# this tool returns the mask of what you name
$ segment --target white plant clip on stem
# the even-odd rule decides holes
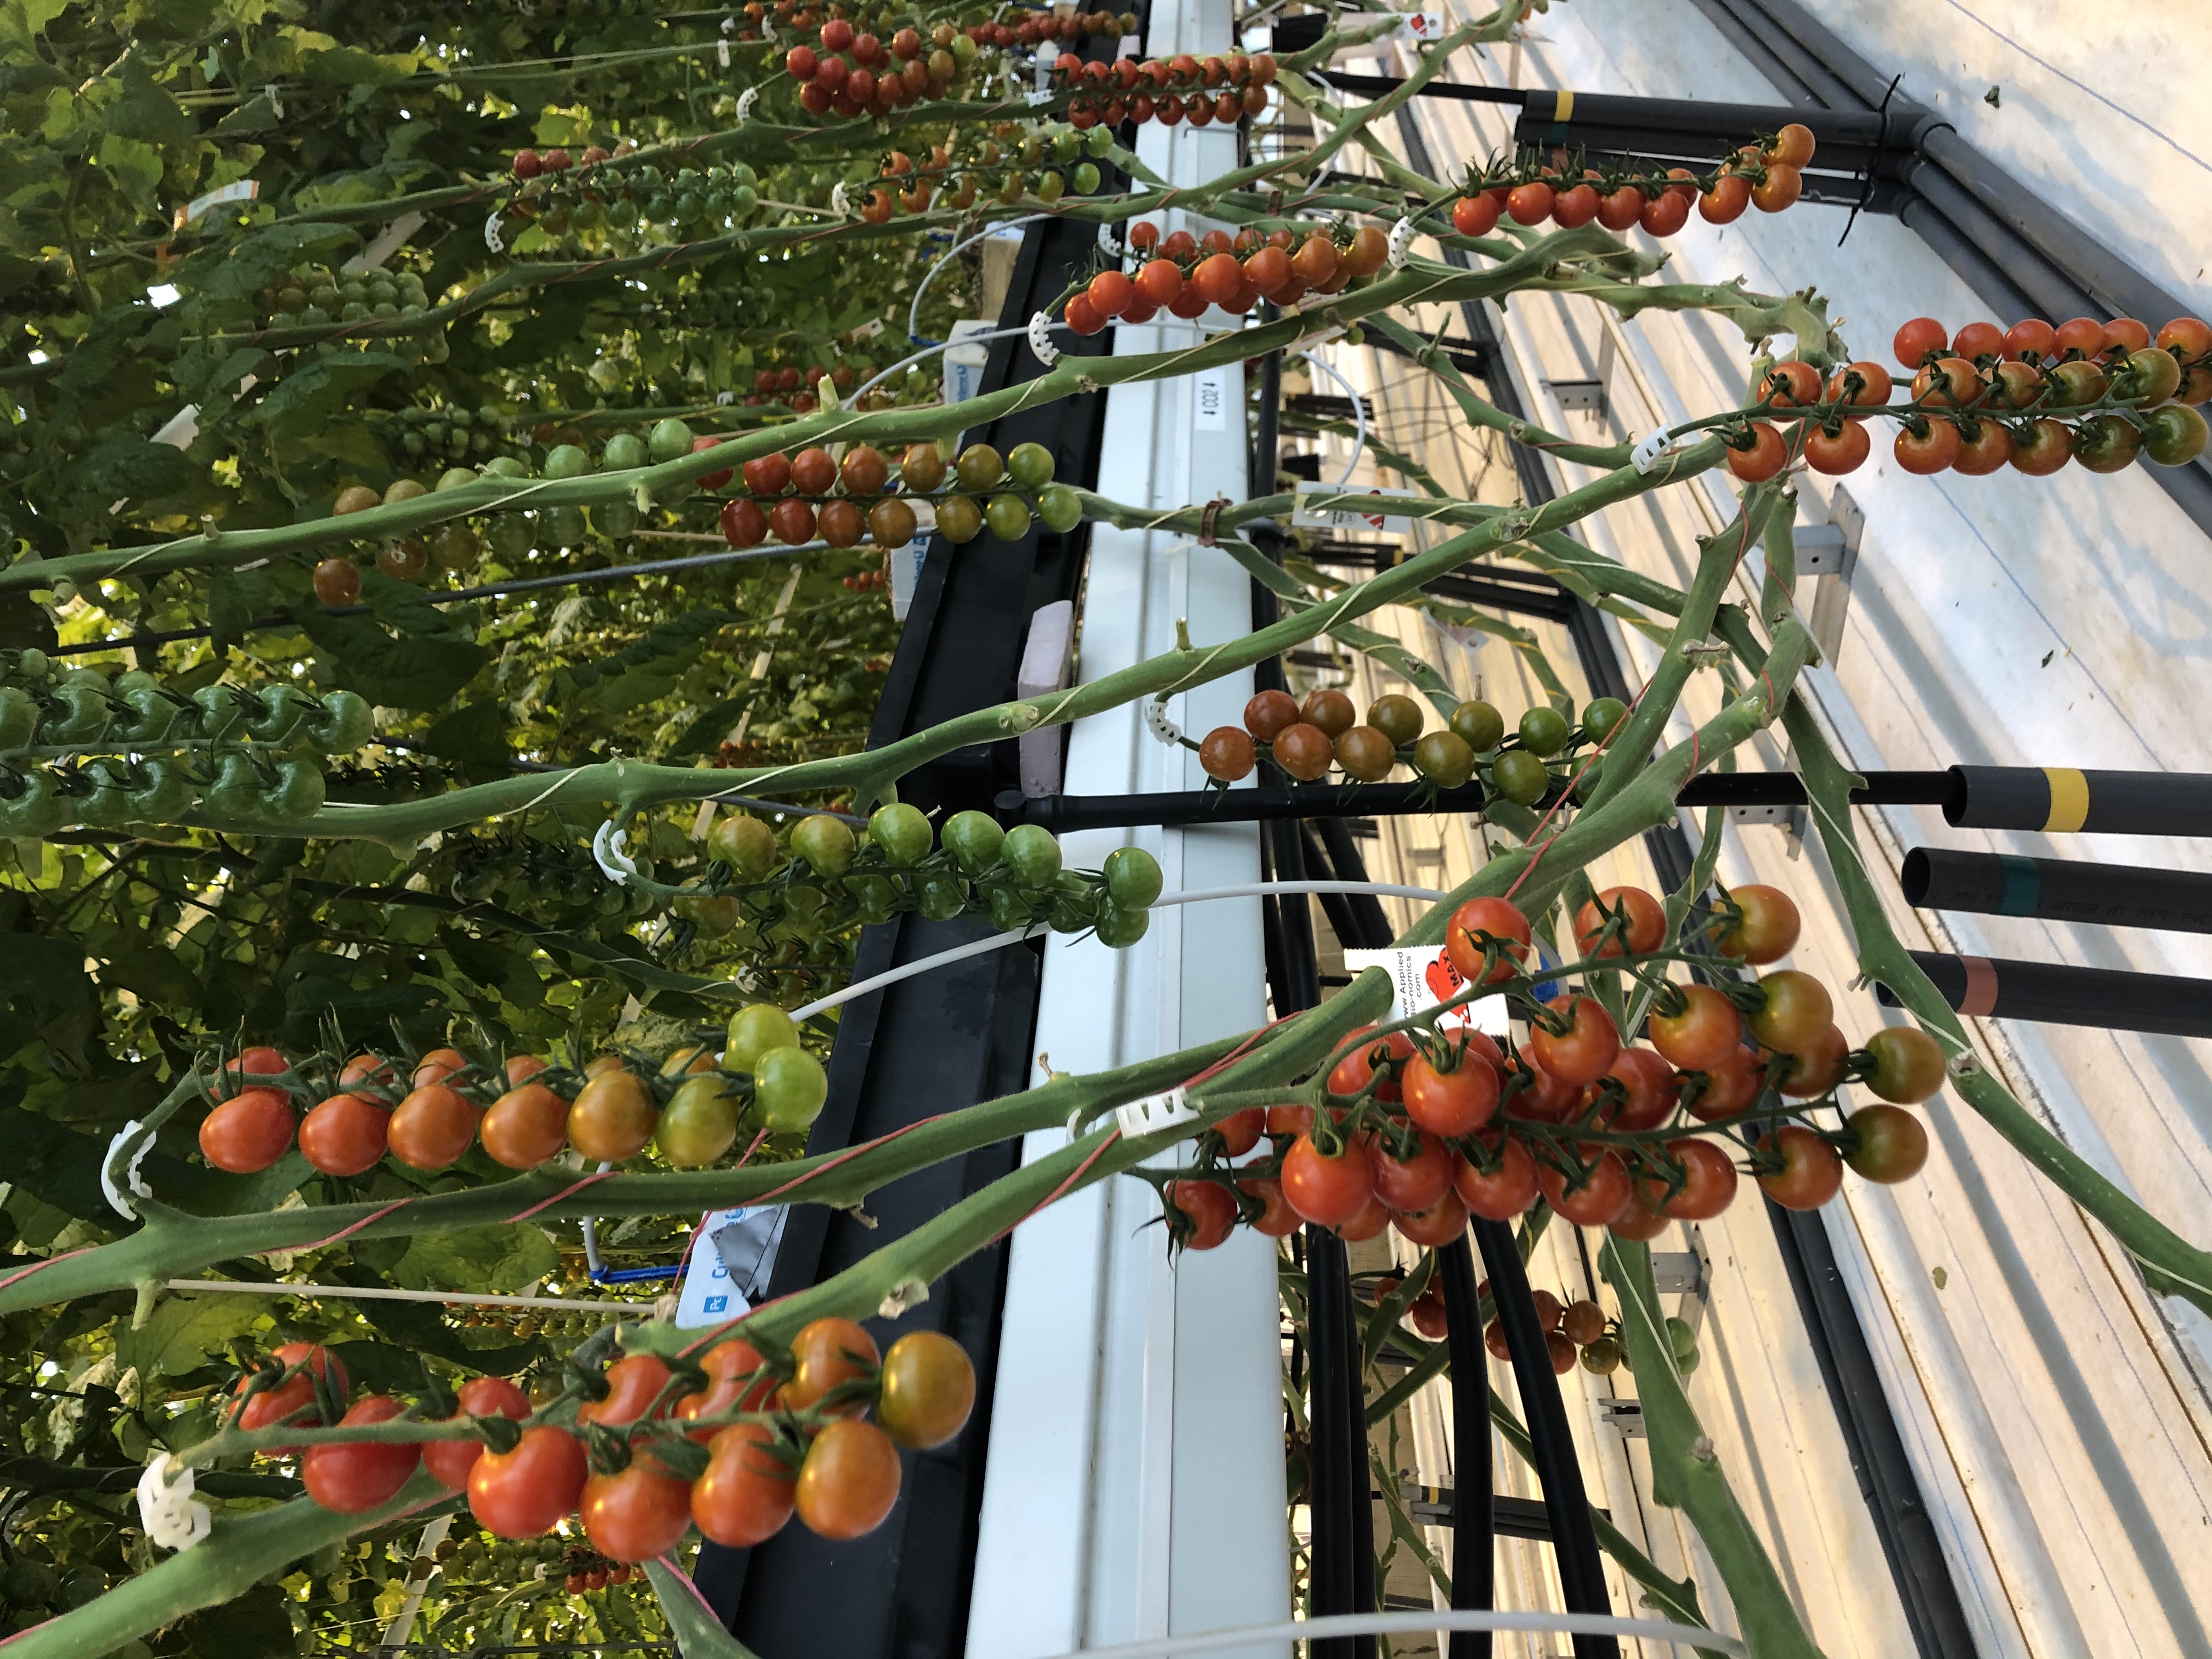
[[[627,832],[617,828],[615,821],[610,818],[595,832],[592,843],[592,850],[595,861],[611,881],[618,885],[624,884],[639,872],[635,861],[627,854]]]
[[[1123,256],[1126,251],[1123,246],[1115,236],[1110,224],[1103,222],[1098,228],[1097,241],[1099,246],[1109,258],[1118,262]]]
[[[165,1451],[158,1455],[146,1468],[136,1489],[142,1528],[149,1540],[158,1547],[179,1551],[193,1547],[210,1534],[212,1516],[207,1505],[193,1499],[195,1480],[193,1470]],[[167,1478],[164,1471],[173,1471],[173,1479]]]
[[[131,1120],[112,1139],[100,1167],[100,1180],[104,1195],[112,1209],[127,1218],[138,1220],[138,1211],[125,1194],[124,1188],[138,1197],[149,1199],[154,1195],[140,1173],[140,1165],[154,1144],[154,1135],[147,1133],[131,1154],[124,1172],[122,1187],[117,1184],[114,1169],[115,1160],[124,1144],[143,1127],[138,1120]]]
[[[1197,1121],[1200,1115],[1197,1109],[1188,1104],[1186,1089],[1182,1086],[1115,1108],[1115,1116],[1123,1137],[1135,1139]]]
[[[1415,234],[1413,221],[1409,217],[1401,217],[1394,226],[1389,235],[1387,261],[1392,270],[1401,270],[1410,256],[1412,243]]]
[[[1648,476],[1686,434],[1678,434],[1672,427],[1663,427],[1638,440],[1632,449],[1631,460],[1640,476]]]
[[[1167,714],[1165,701],[1155,698],[1145,700],[1144,718],[1146,727],[1155,739],[1166,745],[1173,746],[1181,743],[1182,737],[1182,730]]]
[[[847,183],[840,181],[833,187],[830,204],[832,211],[842,216],[849,216],[852,211]]]
[[[757,99],[759,88],[757,85],[746,88],[739,96],[735,109],[735,123],[742,124],[748,119]]]
[[[1048,313],[1041,310],[1034,313],[1028,325],[1028,340],[1031,351],[1040,362],[1048,368],[1057,362],[1061,352],[1049,339],[1049,331],[1054,322]]]
[[[505,252],[506,247],[501,230],[501,210],[495,209],[487,216],[483,229],[483,239],[488,250],[495,253]]]

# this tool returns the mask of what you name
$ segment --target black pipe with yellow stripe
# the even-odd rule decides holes
[[[1949,769],[1957,785],[1944,805],[1945,817],[1954,826],[1964,828],[2196,837],[2212,836],[2212,775],[2044,768],[1959,766]]]

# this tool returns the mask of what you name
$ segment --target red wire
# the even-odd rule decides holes
[[[586,1187],[620,1172],[612,1170],[591,1173],[567,1188],[514,1216],[511,1217],[502,1224],[514,1225],[529,1218]]]

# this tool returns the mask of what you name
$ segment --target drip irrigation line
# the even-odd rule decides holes
[[[588,1311],[630,1310],[650,1313],[654,1304],[644,1301],[625,1302],[437,1291],[420,1291],[388,1287],[365,1287],[279,1281],[266,1283],[184,1279],[173,1279],[164,1281],[167,1290],[202,1292],[297,1296],[305,1298],[361,1299],[425,1302],[501,1307]]]

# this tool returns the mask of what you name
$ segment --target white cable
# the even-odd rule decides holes
[[[581,1218],[580,1226],[586,1261],[587,1274],[594,1283],[598,1283],[605,1265],[599,1249],[595,1227],[595,1217],[587,1216]],[[614,1167],[611,1161],[601,1161],[598,1166],[597,1174],[605,1175]]]
[[[952,246],[931,267],[916,287],[909,313],[908,333],[910,341],[917,340],[916,326],[920,306],[924,293],[933,279],[952,258],[978,241],[985,240],[1003,229],[1054,216],[1045,214],[1033,214],[993,224]]]
[[[1272,882],[1162,894],[1152,902],[1158,906],[1291,893],[1348,893],[1439,901],[1449,896],[1446,892],[1405,885],[1323,879],[1306,879]]]
[[[843,400],[842,406],[848,409],[856,407],[860,398],[891,376],[927,358],[956,345],[963,345],[1028,333],[1027,325],[1019,327],[992,330],[968,335],[956,341],[948,341],[922,349],[886,368],[857,388]]]
[[[176,1279],[166,1280],[166,1288],[175,1291],[386,1300],[586,1311],[630,1310],[649,1313],[652,1304],[647,1302],[623,1302],[435,1291],[417,1291],[386,1287],[361,1287],[286,1282],[258,1283]]]
[[[1553,1632],[1631,1637],[1678,1648],[1701,1648],[1731,1656],[1746,1656],[1749,1651],[1739,1638],[1706,1629],[1660,1620],[1550,1612],[1439,1609],[1432,1612],[1399,1612],[1337,1615],[1191,1635],[1177,1635],[1103,1648],[1088,1648],[1066,1654],[1060,1659],[1165,1659],[1169,1656],[1262,1646],[1271,1642],[1311,1641],[1341,1636],[1463,1631]]]
[[[790,1017],[795,1023],[882,988],[942,966],[1030,939],[1046,930],[1042,923],[1029,929],[1004,933],[921,959],[848,986],[836,992],[792,1011]]]
[[[1304,352],[1300,355],[1308,362],[1322,370],[1343,388],[1350,402],[1356,424],[1357,433],[1354,450],[1342,475],[1337,482],[1336,488],[1340,489],[1348,485],[1363,456],[1367,434],[1363,401],[1356,390],[1344,375],[1315,353]]]

